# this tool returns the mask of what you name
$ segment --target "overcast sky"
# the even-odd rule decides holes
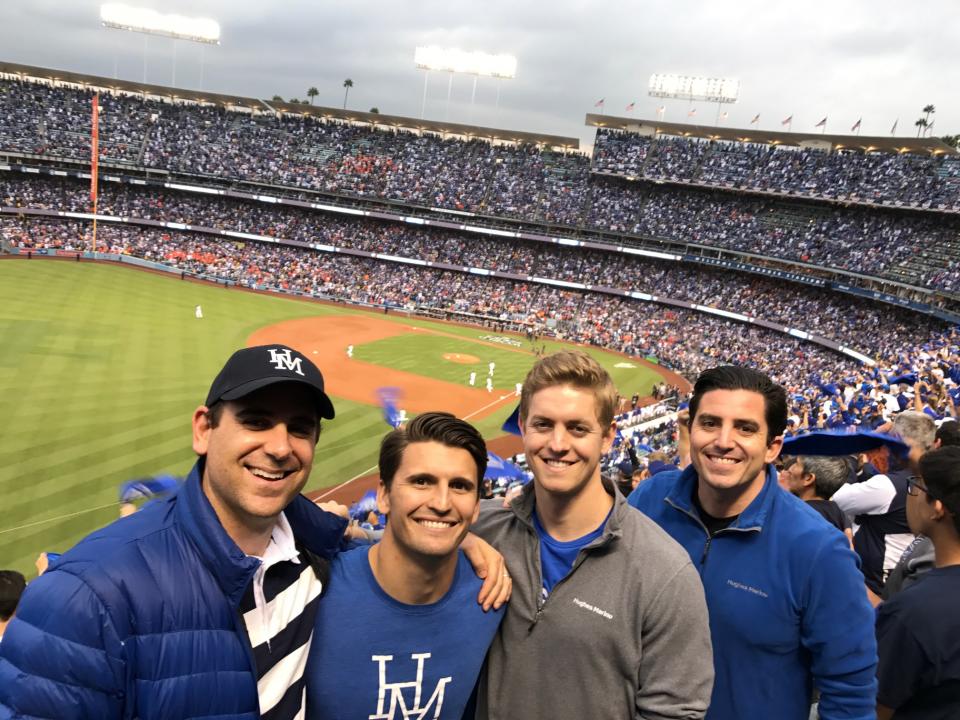
[[[746,127],[758,112],[762,129],[781,129],[780,121],[793,114],[793,130],[808,132],[826,115],[828,132],[845,133],[862,116],[862,135],[887,135],[898,118],[898,135],[916,136],[915,122],[924,104],[936,105],[934,135],[960,133],[960,2],[939,0],[916,3],[886,0],[808,0],[791,3],[775,0],[586,2],[582,0],[555,0],[551,2],[430,0],[416,2],[359,0],[131,0],[131,4],[193,16],[209,16],[221,23],[222,43],[216,48],[151,36],[145,46],[144,35],[106,29],[99,24],[99,2],[87,0],[7,0],[0,30],[0,60],[139,81],[154,83],[177,86],[192,89],[202,89],[260,97],[304,98],[307,87],[318,87],[317,105],[342,106],[344,78],[354,80],[348,103],[351,108],[420,117],[425,74],[412,66],[416,45],[440,45],[517,56],[517,79],[501,82],[499,110],[495,107],[496,81],[481,78],[471,106],[472,78],[455,76],[447,107],[448,75],[430,74],[425,116],[434,119],[590,138],[583,116],[603,97],[605,114],[653,119],[662,101],[646,96],[652,72],[740,78],[740,101],[728,108],[727,127]],[[689,104],[684,101],[666,101],[665,120],[686,121]],[[713,124],[717,108],[698,103],[696,121]]]

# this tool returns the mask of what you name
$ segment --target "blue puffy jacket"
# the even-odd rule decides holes
[[[692,465],[685,470],[660,473],[639,485],[627,500],[655,521],[687,550],[703,581],[709,611],[716,676],[707,720],[743,720],[750,718],[777,720],[807,720],[813,683],[820,691],[820,720],[871,720],[875,719],[877,651],[873,628],[874,612],[867,599],[863,576],[846,537],[806,504],[778,486],[775,471],[769,465],[763,489],[732,525],[709,538],[692,500],[699,480]]]
[[[170,720],[180,718],[259,718],[259,706],[253,656],[237,607],[260,562],[245,555],[227,535],[201,489],[202,460],[176,494],[90,535],[62,557],[52,569],[29,585],[0,646],[0,718],[59,718]],[[322,557],[331,558],[338,550],[346,521],[320,510],[301,495],[284,511],[299,545]]]

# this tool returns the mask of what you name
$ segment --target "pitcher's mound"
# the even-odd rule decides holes
[[[458,353],[446,353],[442,356],[444,360],[462,364],[475,364],[480,362],[480,359],[474,355]]]

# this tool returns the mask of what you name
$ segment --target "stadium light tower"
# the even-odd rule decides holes
[[[496,107],[499,108],[500,83],[502,79],[515,79],[517,63],[515,56],[507,54],[494,55],[480,52],[468,52],[455,48],[443,48],[435,46],[421,47],[415,49],[415,65],[417,69],[425,70],[424,88],[421,112],[421,120],[424,116],[428,81],[430,71],[449,72],[446,112],[448,118],[453,76],[456,73],[472,75],[474,79],[471,100],[471,115],[473,110],[478,77],[492,77],[497,79],[497,94]]]
[[[655,74],[650,76],[648,95],[652,97],[689,100],[691,106],[695,100],[717,103],[717,113],[715,124],[719,124],[721,104],[736,103],[739,95],[740,79],[706,77],[666,74]],[[689,115],[696,110],[691,109]]]
[[[140,8],[118,3],[109,3],[101,5],[100,12],[101,23],[104,27],[135,32],[144,33],[144,83],[146,83],[146,53],[148,35],[155,35],[173,38],[173,62],[172,85],[176,85],[176,41],[184,40],[201,44],[201,72],[200,86],[202,90],[203,78],[204,50],[206,45],[219,45],[220,37],[220,24],[213,19],[198,17],[188,17],[176,14],[164,14],[148,8]]]

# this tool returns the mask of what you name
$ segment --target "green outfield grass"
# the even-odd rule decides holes
[[[190,417],[226,358],[260,327],[289,319],[358,312],[350,309],[181,281],[177,278],[110,265],[36,260],[0,261],[0,492],[4,510],[0,524],[0,568],[14,568],[32,576],[32,562],[41,550],[64,551],[84,535],[117,517],[117,486],[125,480],[161,473],[185,474],[195,460],[190,447]],[[487,362],[496,361],[495,387],[511,390],[529,368],[533,356],[476,343],[489,330],[413,319],[394,313],[380,318],[439,330],[460,338],[410,334],[358,347],[354,357],[464,384],[472,367],[442,360],[443,352],[462,352],[482,358],[477,384],[485,382]],[[335,398],[337,418],[324,426],[308,490],[334,485],[372,469],[379,440],[387,428],[378,408]],[[647,393],[657,377],[647,369],[614,368],[620,357],[590,349],[611,371],[622,393]],[[476,423],[486,437],[495,437],[512,405]],[[196,304],[203,305],[204,319],[193,317]],[[561,346],[547,342],[548,351]]]

